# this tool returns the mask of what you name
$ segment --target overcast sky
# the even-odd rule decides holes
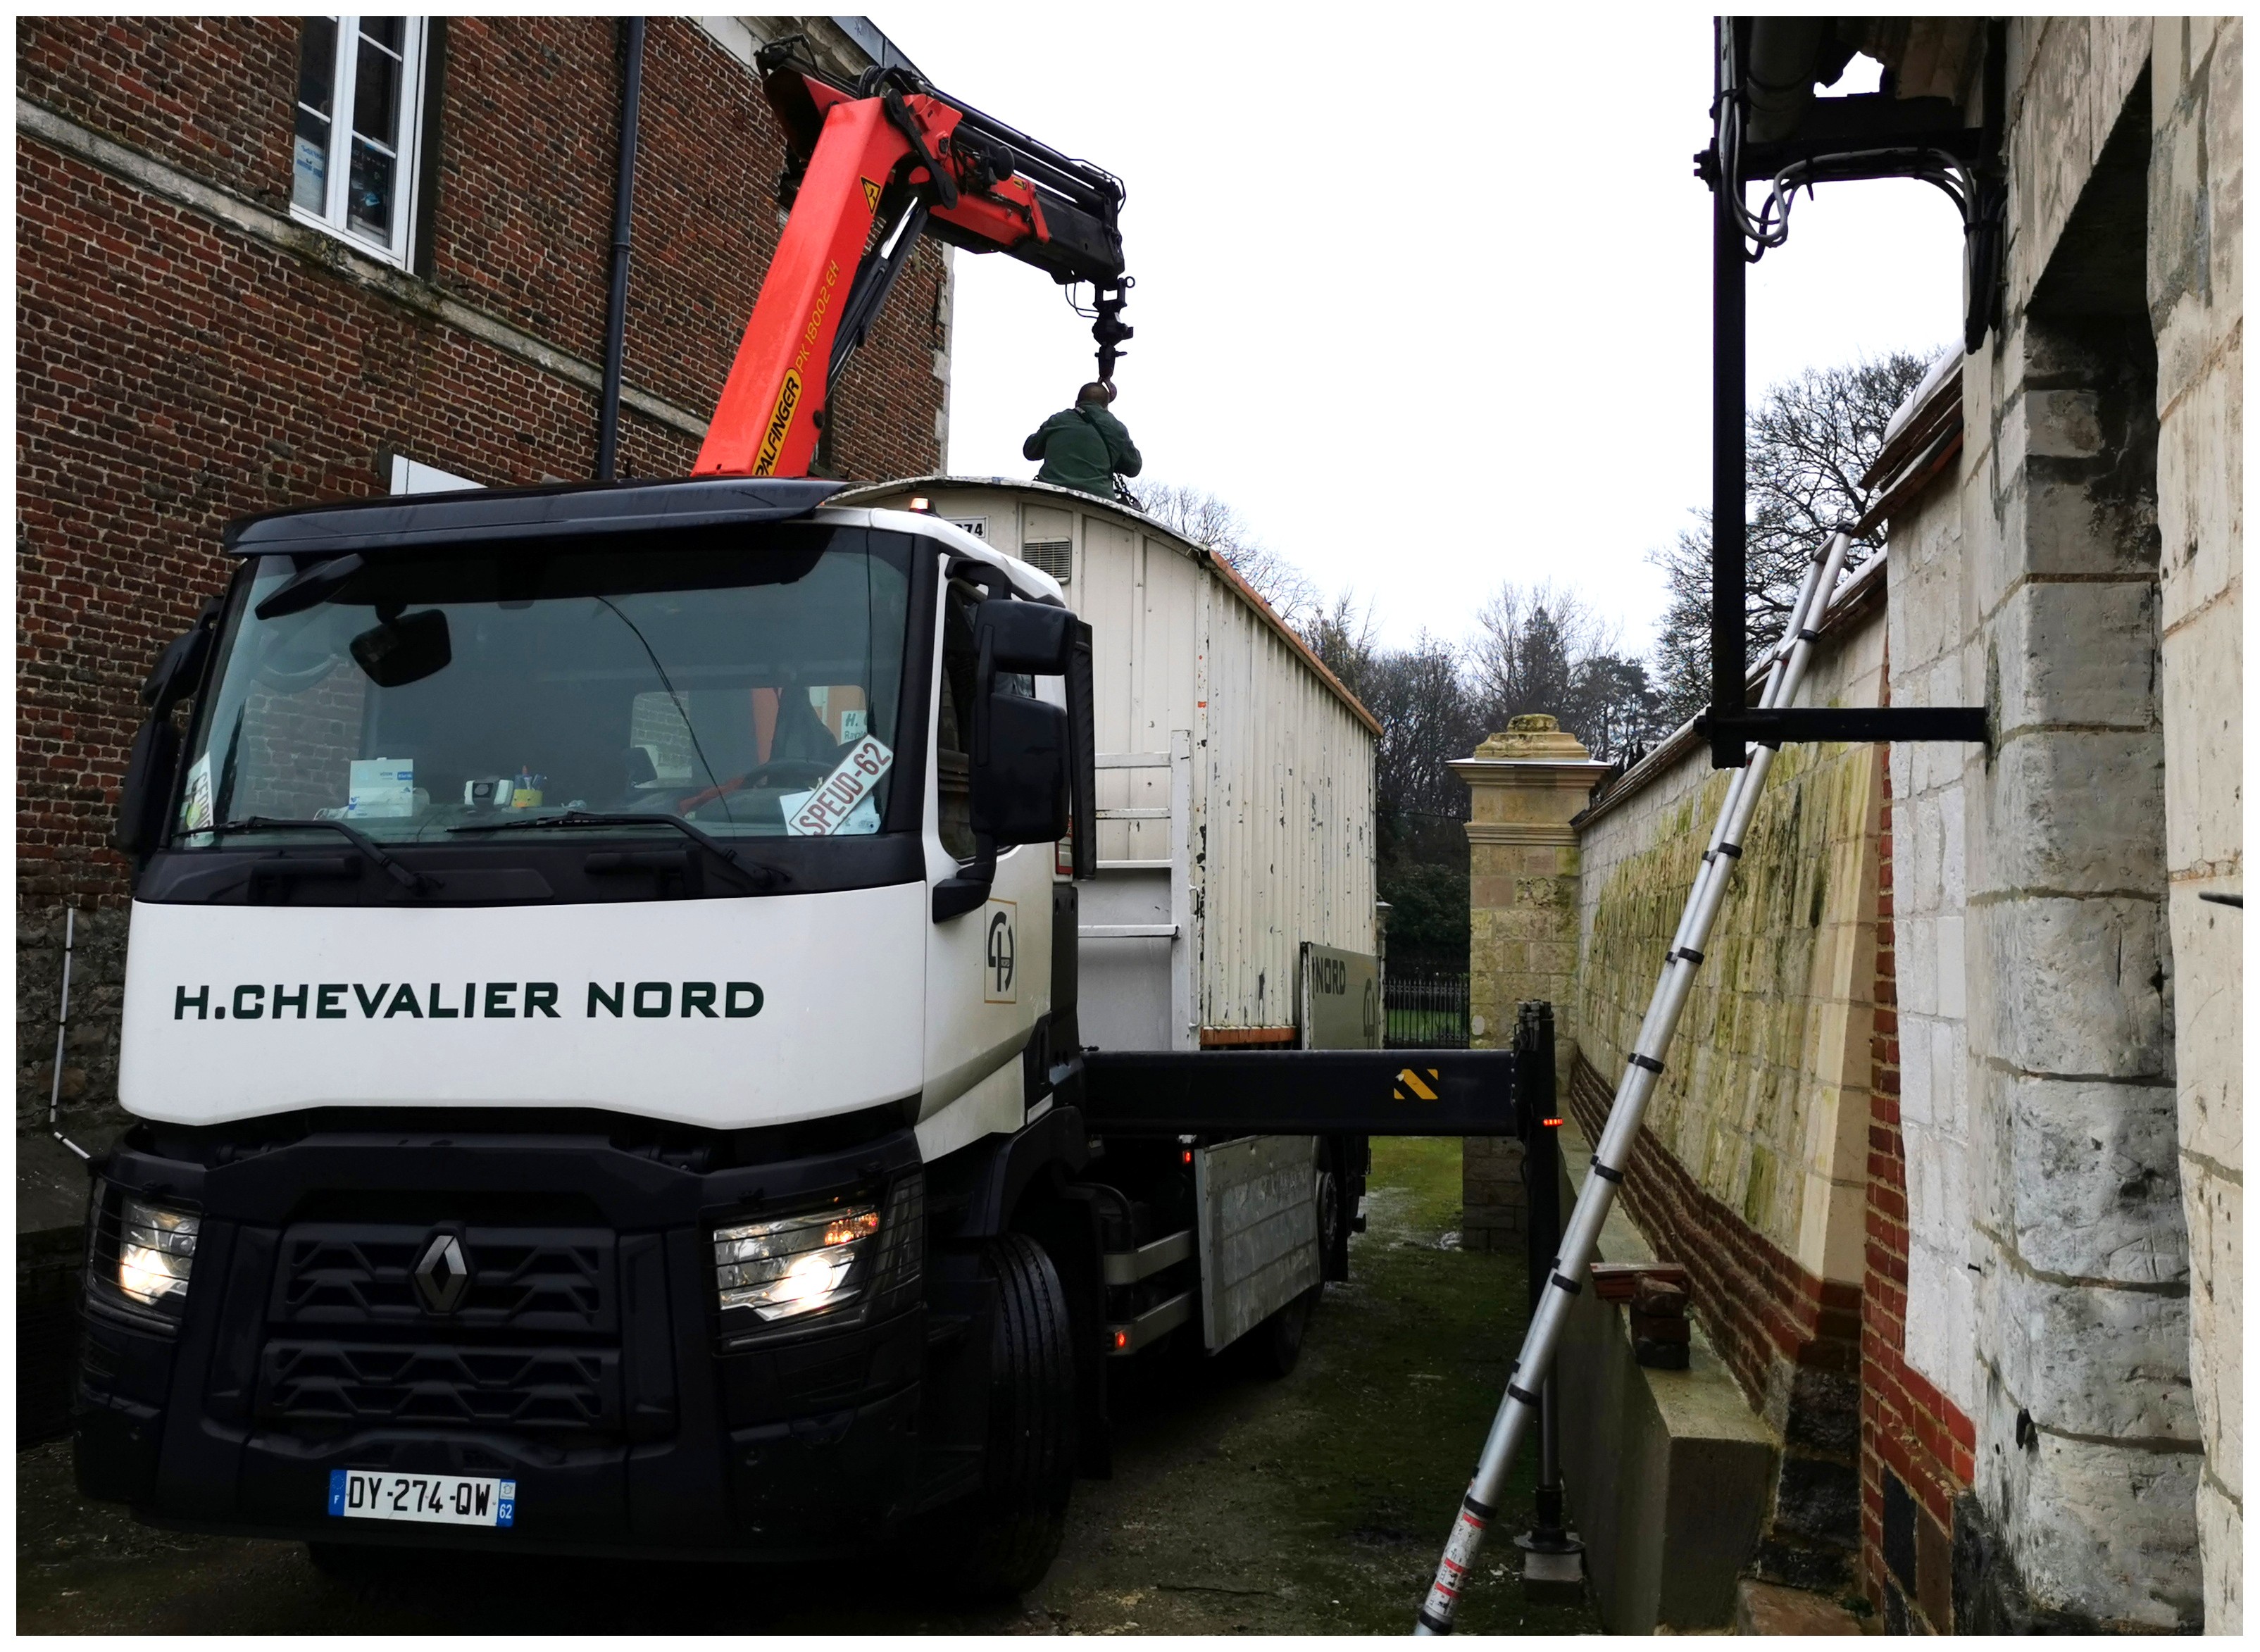
[[[1405,644],[1423,627],[1457,636],[1501,579],[1568,581],[1621,620],[1627,646],[1644,651],[1664,602],[1648,551],[1668,541],[1708,494],[1709,201],[1691,165],[1707,139],[1710,21],[1703,13],[1468,9],[1408,14],[1402,28],[1290,25],[1287,12],[984,7],[977,28],[940,11],[875,18],[942,90],[1122,177],[1135,338],[1118,372],[1117,407],[1145,455],[1144,480],[1193,484],[1229,499],[1265,541],[1333,590],[1370,597],[1388,642]],[[1750,394],[1802,368],[1903,348],[1932,354],[1959,333],[1961,231],[1950,203],[1930,186],[1899,181],[1840,184],[1796,204],[1791,240],[1750,272]],[[1007,259],[959,254],[949,467],[958,474],[1030,476],[1019,443],[1095,369],[1088,330],[1046,276]],[[1875,65],[1859,58],[1836,90],[1873,89]]]

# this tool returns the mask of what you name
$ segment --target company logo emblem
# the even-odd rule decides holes
[[[1017,1002],[1017,949],[1014,902],[993,902],[989,905],[984,943],[984,998],[986,1002],[1008,1004]]]
[[[876,212],[882,191],[880,184],[869,178],[859,178],[869,210]]]
[[[418,1296],[431,1313],[442,1315],[454,1312],[467,1291],[471,1276],[459,1241],[452,1234],[434,1234],[411,1272]]]
[[[798,370],[793,369],[787,372],[757,455],[753,473],[756,476],[773,475],[802,395],[802,379]]]

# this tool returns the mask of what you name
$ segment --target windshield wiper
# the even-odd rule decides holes
[[[569,809],[561,815],[530,818],[490,823],[471,823],[447,828],[451,833],[501,832],[545,826],[578,827],[662,825],[676,830],[725,862],[757,890],[769,889],[790,881],[790,875],[774,867],[743,862],[735,850],[684,819],[672,814],[599,812]]]
[[[316,819],[285,819],[254,816],[224,823],[210,829],[214,835],[250,831],[297,830],[319,830],[334,832],[347,839],[359,852],[411,892],[423,895],[433,888],[432,879],[408,869],[360,831],[340,821]]]

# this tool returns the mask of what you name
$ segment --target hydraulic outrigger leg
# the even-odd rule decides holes
[[[1541,1398],[1573,1297],[1581,1291],[1587,1269],[1690,990],[1777,747],[1760,743],[1750,751],[1747,765],[1732,771],[1726,797],[1653,997],[1592,1157],[1591,1176],[1572,1212],[1559,1256],[1556,1259],[1417,1623],[1415,1634],[1449,1634],[1462,1583],[1479,1552],[1485,1527],[1499,1505],[1518,1447],[1541,1415]],[[1839,532],[1806,571],[1785,635],[1791,646],[1777,656],[1761,696],[1761,707],[1785,706],[1799,685],[1849,548],[1848,536]]]

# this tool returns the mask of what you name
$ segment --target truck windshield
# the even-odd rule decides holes
[[[265,556],[239,586],[217,674],[191,737],[173,829],[176,847],[211,847],[254,822],[340,821],[375,840],[483,842],[492,826],[565,824],[569,812],[674,814],[718,838],[866,834],[880,831],[894,776],[910,581],[909,542],[859,529],[790,526],[686,539],[485,554],[378,552],[310,607],[262,619],[255,611],[296,577],[327,584],[315,560]]]

